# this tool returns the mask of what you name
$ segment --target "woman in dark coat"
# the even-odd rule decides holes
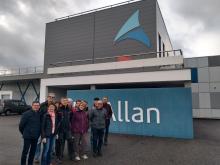
[[[52,150],[55,140],[56,136],[57,136],[57,132],[59,125],[57,117],[55,111],[56,107],[54,104],[50,104],[48,107],[47,113],[43,116],[41,131],[41,135],[43,146],[43,150],[41,162],[41,165],[49,165],[51,164],[51,160]]]

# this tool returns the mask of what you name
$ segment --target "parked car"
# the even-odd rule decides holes
[[[31,109],[31,106],[28,105],[24,102],[20,100],[0,100],[0,114],[3,114],[8,115],[12,113],[22,114],[23,113]]]
[[[0,100],[0,114],[3,113],[3,102],[4,101]]]

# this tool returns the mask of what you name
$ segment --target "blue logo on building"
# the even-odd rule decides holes
[[[125,23],[121,28],[114,39],[115,43],[117,43],[124,40],[128,39],[132,39],[140,42],[146,46],[150,48],[151,47],[151,43],[149,37],[147,35],[144,31],[139,22],[139,10],[137,10]]]

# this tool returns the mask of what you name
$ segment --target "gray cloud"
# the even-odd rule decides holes
[[[91,0],[44,0],[1,0],[0,11],[0,34],[1,38],[0,43],[0,67],[13,67],[34,66],[43,65],[45,32],[45,23],[52,21],[56,18],[103,6],[113,4],[122,1],[114,0],[109,1],[107,0],[96,0],[95,3]],[[205,0],[195,0],[191,1],[179,0],[158,0],[167,25],[168,31],[169,31],[175,48],[182,48],[186,55],[187,56],[209,55],[219,53],[220,49],[217,45],[220,41],[219,37],[220,35],[220,18],[218,10],[218,6],[220,6],[220,1],[216,0],[207,1]],[[198,49],[202,47],[202,51]]]
[[[187,2],[182,0],[178,1],[171,0],[173,1],[173,4],[177,4],[174,7],[175,12],[176,12],[183,16],[188,20],[193,21],[198,20],[202,21],[207,29],[219,29],[220,21],[220,17],[219,11],[220,1],[218,0],[213,0],[209,1],[205,0],[197,0],[189,1]]]
[[[52,0],[46,0],[42,1],[38,0],[21,0],[17,1],[11,0],[2,0],[0,7],[0,34],[1,38],[0,43],[0,68],[5,68],[31,66],[36,66],[43,65],[44,51],[45,29],[45,23],[52,21],[58,17],[64,16],[78,12],[83,10],[86,3],[90,4],[90,1],[74,1],[58,0],[60,1]]]
[[[206,56],[220,54],[220,48],[217,44],[220,42],[220,38],[217,36],[220,36],[220,16],[219,12],[220,0],[209,0],[211,1],[203,0],[195,0],[189,1],[181,0],[175,1],[177,0],[158,0],[160,5],[162,9],[162,13],[164,14],[165,21],[167,25],[169,33],[173,42],[174,48],[182,48],[186,57],[199,56]]]

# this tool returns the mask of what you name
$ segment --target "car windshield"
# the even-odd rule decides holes
[[[19,105],[22,106],[27,105],[23,102],[19,102]]]
[[[12,100],[12,104],[16,105],[17,106],[22,106],[27,105],[23,102],[18,100],[14,100],[13,102]]]

